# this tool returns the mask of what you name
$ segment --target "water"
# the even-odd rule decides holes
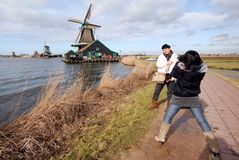
[[[0,124],[8,121],[14,117],[18,116],[24,113],[29,111],[37,102],[41,94],[42,90],[47,83],[50,78],[59,76],[62,77],[63,84],[67,85],[71,84],[74,80],[76,78],[83,74],[84,74],[85,78],[84,84],[88,85],[92,85],[97,84],[101,78],[107,64],[105,63],[95,63],[75,64],[71,65],[63,63],[60,58],[46,59],[18,58],[0,58]],[[110,69],[112,74],[114,78],[118,79],[126,77],[133,69],[120,63],[110,63]]]

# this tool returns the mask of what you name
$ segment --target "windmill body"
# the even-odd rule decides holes
[[[83,21],[76,19],[69,19],[68,21],[75,23],[77,23],[81,25],[80,30],[74,44],[71,45],[74,47],[79,47],[80,49],[88,44],[93,42],[94,41],[95,41],[94,35],[95,31],[95,29],[101,27],[101,26],[95,24],[89,23],[89,21],[91,14],[92,4],[91,4]]]
[[[78,42],[79,44],[84,43],[90,43],[94,41],[95,39],[93,34],[93,30],[88,28],[84,28],[83,30],[82,28],[82,33],[80,38]]]
[[[89,60],[93,61],[97,61],[97,62],[101,60],[103,61],[111,59],[116,59],[118,62],[119,58],[119,54],[110,50],[110,49],[106,47],[103,43],[98,40],[95,39],[95,35],[94,34],[96,29],[102,27],[99,25],[97,25],[89,22],[91,15],[92,5],[91,3],[88,10],[84,19],[85,20],[72,19],[68,19],[68,21],[75,23],[80,24],[79,32],[74,43],[70,46],[74,47],[78,47],[76,52],[72,51],[68,51],[65,55],[65,60],[62,61],[67,62],[78,62],[89,61]]]

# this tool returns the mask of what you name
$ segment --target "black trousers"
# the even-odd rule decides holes
[[[154,93],[153,94],[153,98],[151,99],[155,100],[158,100],[160,94],[164,86],[167,85],[167,100],[169,101],[171,99],[174,89],[175,82],[174,81],[170,81],[172,82],[161,84],[162,83],[157,83],[155,87]]]

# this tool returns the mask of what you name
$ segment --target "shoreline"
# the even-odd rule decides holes
[[[150,80],[155,67],[144,61],[134,61],[135,68],[132,74],[126,78],[121,80],[113,80],[108,68],[101,80],[99,87],[94,89],[89,88],[82,92],[81,79],[76,80],[74,84],[61,96],[57,95],[56,89],[60,87],[57,82],[49,84],[41,101],[30,113],[18,118],[12,123],[0,129],[1,151],[0,158],[7,159],[74,159],[94,158],[95,159],[103,158],[108,159],[117,158],[129,150],[131,146],[136,144],[145,134],[155,116],[157,110],[150,112],[148,110],[150,103],[154,85]],[[163,97],[166,94],[164,89]],[[134,137],[131,136],[133,133]]]
[[[148,83],[149,73],[142,69],[136,69],[132,75],[129,75],[125,80],[112,80],[109,71],[105,73],[101,81],[100,86],[96,89],[88,89],[84,92],[80,92],[81,88],[81,80],[77,80],[71,87],[70,89],[66,90],[64,95],[59,97],[56,93],[58,87],[59,87],[57,83],[49,84],[47,89],[42,99],[39,103],[33,110],[22,117],[17,118],[13,123],[9,124],[0,130],[1,150],[1,154],[0,158],[24,158],[29,157],[39,159],[50,158],[50,157],[64,153],[68,150],[67,145],[67,140],[69,140],[88,123],[87,118],[94,116],[105,109],[104,107],[112,101],[118,99],[117,96],[125,96],[131,93],[136,89]]]

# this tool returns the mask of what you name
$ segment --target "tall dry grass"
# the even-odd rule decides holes
[[[135,57],[137,56],[127,56],[122,58],[121,63],[125,64],[126,65],[135,66],[134,70],[133,71],[134,74],[137,74],[141,76],[145,76],[146,79],[148,79],[156,69],[155,63],[153,63],[143,60],[139,60]]]
[[[110,102],[130,93],[139,86],[143,86],[148,83],[148,79],[147,75],[150,72],[136,68],[134,73],[123,80],[114,80],[110,73],[110,67],[108,67],[102,78],[98,88],[94,89],[90,88],[86,89],[82,86],[82,79],[80,78],[75,81],[68,89],[63,89],[60,83],[60,79],[54,80],[56,79],[51,80],[45,89],[41,99],[37,105],[30,112],[23,116],[18,118],[0,130],[0,159],[46,159],[51,157],[60,153],[68,152],[69,146],[69,142],[75,134],[79,134],[84,131],[84,129],[91,119],[90,117],[104,112],[105,108]]]
[[[29,82],[29,78],[27,78],[27,79],[22,92],[20,97],[17,103],[14,107],[11,113],[10,123],[11,122],[12,122],[14,118],[16,110],[19,108],[22,98],[24,93],[27,88],[28,82]]]
[[[110,65],[108,65],[105,67],[105,71],[100,81],[100,83],[98,87],[98,89],[101,89],[107,87],[113,87],[116,82],[113,78],[110,70]]]
[[[0,130],[1,136],[0,137],[0,141],[3,142],[0,146],[0,158],[7,159],[19,159],[31,157],[31,158],[36,156],[37,158],[42,159],[54,153],[60,145],[57,139],[62,132],[62,129],[68,124],[73,124],[76,119],[78,119],[87,112],[90,108],[85,105],[80,104],[82,99],[83,101],[85,96],[88,92],[86,91],[82,92],[81,78],[75,81],[70,88],[66,89],[62,96],[61,93],[61,88],[60,79],[52,79],[45,88],[44,92],[41,99],[37,105],[30,112],[24,116],[17,119]]]
[[[136,61],[136,66],[134,67],[133,74],[135,74],[140,77],[147,79],[151,78],[153,74],[154,70],[154,64],[152,63],[150,63],[146,65],[140,61]]]
[[[126,65],[135,66],[135,63],[137,59],[136,56],[126,56],[122,58],[120,62]]]

